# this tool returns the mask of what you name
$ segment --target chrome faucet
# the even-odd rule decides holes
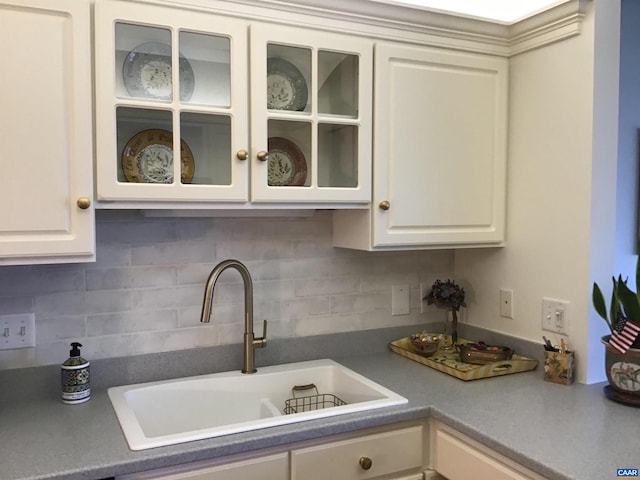
[[[236,260],[230,259],[221,262],[213,268],[208,278],[205,288],[201,318],[201,322],[209,324],[212,307],[213,296],[215,285],[221,273],[228,268],[235,268],[240,274],[244,283],[245,315],[244,348],[244,366],[242,373],[250,374],[256,372],[255,363],[255,349],[265,347],[267,342],[266,337],[267,325],[267,321],[264,319],[263,332],[263,337],[254,337],[253,314],[253,291],[252,280],[249,272],[245,265]]]

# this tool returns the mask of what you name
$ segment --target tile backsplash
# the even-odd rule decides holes
[[[66,359],[71,341],[81,341],[83,354],[88,359],[108,358],[242,342],[244,299],[240,275],[234,270],[227,270],[221,276],[215,291],[210,324],[199,322],[205,282],[211,270],[220,260],[234,258],[244,263],[252,274],[254,289],[254,316],[257,334],[261,332],[262,319],[269,320],[269,338],[285,338],[417,324],[440,319],[443,313],[434,309],[420,314],[420,282],[431,284],[436,278],[453,277],[454,261],[453,251],[363,252],[332,247],[331,211],[317,211],[312,217],[206,218],[146,217],[138,211],[97,211],[97,263],[0,267],[0,315],[33,312],[36,317],[36,348],[0,351],[0,369],[16,368],[60,363]],[[391,316],[391,287],[396,284],[410,285],[410,315]]]

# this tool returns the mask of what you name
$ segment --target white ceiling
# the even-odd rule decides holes
[[[446,12],[471,17],[485,19],[502,23],[510,24],[570,0],[369,0],[374,2],[410,6],[422,9],[441,12]]]

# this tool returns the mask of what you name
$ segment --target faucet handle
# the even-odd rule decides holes
[[[253,343],[256,348],[262,348],[266,346],[267,340],[267,319],[263,320],[263,330],[262,337],[255,337]]]

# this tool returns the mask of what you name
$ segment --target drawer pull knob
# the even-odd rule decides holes
[[[87,197],[81,197],[77,199],[77,206],[81,209],[87,209],[90,207],[91,203],[90,199]]]
[[[238,151],[236,155],[239,160],[245,160],[247,159],[249,154],[248,154],[247,150],[242,149]]]
[[[390,202],[385,200],[379,203],[379,208],[386,211],[387,210],[389,210],[390,206]]]
[[[265,151],[259,151],[257,155],[258,160],[263,161],[267,161],[269,157],[267,152]]]
[[[362,469],[365,470],[369,470],[372,466],[372,461],[370,458],[366,457],[362,457],[359,459],[359,463]]]

